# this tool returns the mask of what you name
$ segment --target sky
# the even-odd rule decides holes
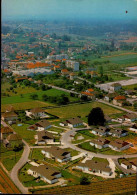
[[[59,19],[63,18],[64,19],[82,18],[97,19],[132,19],[137,19],[137,0],[2,0],[2,20],[11,19],[22,18],[29,19],[42,18]],[[125,12],[128,11],[128,13]]]

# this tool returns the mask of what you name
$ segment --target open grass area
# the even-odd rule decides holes
[[[100,162],[103,162],[109,164],[107,159],[95,157],[93,157],[92,160]]]
[[[5,148],[1,143],[1,152],[0,150],[1,154],[0,153],[1,157],[1,160],[3,164],[8,171],[10,171],[18,161],[20,158],[23,152],[23,149],[17,152],[15,152],[12,150]]]
[[[109,148],[98,149],[93,146],[90,145],[90,142],[85,142],[83,143],[78,145],[78,147],[79,147],[86,150],[96,153],[106,154],[111,155],[120,155],[124,153],[120,152],[119,152],[112,150]]]
[[[32,100],[31,102],[15,103],[7,104],[2,104],[1,107],[1,112],[5,112],[6,111],[6,107],[7,109],[11,104],[14,108],[14,110],[23,110],[30,109],[38,107],[43,107],[54,106],[54,104],[46,102],[44,102],[36,100]]]
[[[17,126],[17,124],[13,124],[15,125],[12,125],[12,127],[16,133],[20,135],[28,144],[32,145],[36,144],[35,143],[34,135],[37,133],[34,131],[27,130],[27,129],[29,125],[24,124],[21,126]]]
[[[114,63],[121,64],[128,64],[132,63],[137,62],[137,53],[131,54],[133,53],[125,53],[117,55],[107,56],[103,57],[104,60],[109,60]]]
[[[36,148],[32,148],[34,149],[31,149],[29,156],[30,161],[31,160],[35,159],[36,160],[43,160],[44,158],[44,156],[41,152],[42,149]]]
[[[81,104],[69,105],[64,107],[48,109],[46,111],[51,114],[52,114],[61,118],[69,118],[79,116],[84,117],[88,115],[92,108],[97,107],[101,107],[103,109],[104,113],[109,115],[119,113],[121,113],[121,111],[119,110],[104,104],[96,102],[92,102],[90,103]]]
[[[9,97],[5,97],[1,98],[1,103],[4,104],[10,104],[19,103],[30,102],[33,100],[30,97],[30,95],[35,94],[39,95],[38,96],[38,100],[41,100],[42,102],[42,97],[43,95],[54,96],[59,96],[63,94],[65,94],[69,97],[70,101],[77,101],[78,99],[79,98],[71,97],[70,96],[68,92],[65,92],[60,90],[54,89],[50,89],[46,91],[38,91],[36,92],[23,94],[23,97],[22,97],[19,95]]]
[[[135,87],[137,87],[137,84],[133,84],[133,85],[122,86],[123,89],[127,90],[131,89],[129,90],[134,90]]]
[[[47,185],[48,183],[43,182],[45,181],[40,180],[37,182],[35,177],[32,176],[27,173],[27,170],[32,166],[30,164],[26,164],[20,171],[19,174],[19,178],[21,182],[25,187],[40,186]]]

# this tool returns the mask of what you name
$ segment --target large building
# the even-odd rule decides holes
[[[66,60],[66,67],[71,68],[75,71],[79,71],[79,62],[74,61],[70,60]]]
[[[49,60],[59,60],[68,59],[68,55],[66,54],[61,54],[57,55],[48,55],[47,58]]]

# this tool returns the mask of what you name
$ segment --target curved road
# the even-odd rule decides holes
[[[23,194],[29,194],[28,189],[25,187],[23,185],[20,181],[18,177],[18,172],[28,160],[28,158],[30,151],[29,145],[23,140],[24,145],[25,144],[23,153],[20,159],[15,165],[11,171],[10,176],[12,180],[13,180],[16,185],[20,190]]]
[[[71,143],[71,139],[70,135],[74,135],[76,131],[81,130],[83,129],[75,129],[73,130],[68,131],[64,133],[63,133],[61,138],[61,142],[65,147],[69,147],[80,152],[82,152],[87,153],[89,157],[91,157],[95,156],[93,157],[106,158],[116,159],[121,158],[132,158],[137,157],[137,154],[133,154],[129,155],[125,154],[126,155],[108,155],[97,153],[92,152],[82,149]]]

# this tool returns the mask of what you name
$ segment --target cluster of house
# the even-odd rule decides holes
[[[79,118],[81,117],[74,117],[76,118],[71,118],[66,120],[59,123],[61,127],[62,126],[67,126],[71,128],[73,128],[83,125],[83,121]]]
[[[133,122],[137,121],[137,114],[133,113],[126,113],[128,114],[124,114],[123,116],[117,118],[118,121],[121,122]]]
[[[120,164],[123,168],[127,169],[131,169],[135,171],[137,171],[137,158],[133,159],[122,159]]]
[[[102,162],[95,160],[88,160],[84,163],[81,162],[77,164],[74,168],[81,170],[84,172],[89,173],[89,172],[94,173],[98,173],[102,174],[106,176],[110,176],[112,175],[112,171],[107,162]]]
[[[107,148],[111,148],[112,150],[119,151],[119,152],[129,148],[134,146],[133,145],[133,144],[126,141],[120,140],[118,139],[114,141],[111,141],[107,139],[101,138],[97,138],[99,139],[95,139],[90,141],[90,145],[95,147],[96,148],[100,149]]]
[[[94,128],[92,131],[92,133],[96,135],[103,136],[111,135],[113,137],[117,137],[118,138],[123,137],[127,135],[128,135],[128,131],[118,128],[116,129],[117,128],[109,129],[108,127],[100,126],[98,128]]]
[[[58,182],[58,178],[62,177],[60,171],[57,171],[55,168],[48,165],[41,165],[37,166],[33,166],[26,172],[29,174],[37,178],[40,177],[44,181],[50,184],[52,184]],[[54,146],[50,147],[46,147],[41,150],[41,153],[47,158],[53,159],[54,160],[60,163],[66,162],[71,160],[71,153],[66,149],[64,149]]]

